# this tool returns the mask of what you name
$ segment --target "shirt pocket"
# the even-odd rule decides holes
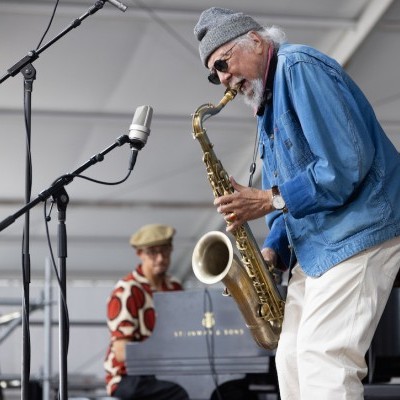
[[[310,163],[314,161],[315,157],[312,152],[302,130],[301,126],[299,121],[293,112],[290,110],[282,114],[278,120],[275,129],[275,149],[277,168],[283,180],[291,179],[297,174],[304,171]]]

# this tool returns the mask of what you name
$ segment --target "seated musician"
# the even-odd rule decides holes
[[[175,229],[166,225],[153,224],[144,226],[131,236],[130,242],[141,262],[133,271],[117,282],[108,300],[107,313],[107,320],[111,338],[104,365],[106,372],[107,393],[122,400],[137,400],[141,399],[164,400],[185,400],[189,399],[185,390],[175,383],[159,380],[152,376],[127,376],[125,360],[125,347],[127,342],[139,342],[148,338],[151,334],[155,325],[155,313],[152,293],[156,291],[169,291],[182,290],[181,284],[174,278],[167,274],[173,249],[172,242]]]

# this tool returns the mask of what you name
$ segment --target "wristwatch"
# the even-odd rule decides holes
[[[271,189],[272,193],[272,205],[276,210],[280,211],[287,212],[286,204],[285,201],[280,193],[279,189],[277,186],[273,186]]]

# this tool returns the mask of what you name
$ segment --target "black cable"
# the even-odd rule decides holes
[[[256,170],[256,158],[258,153],[258,149],[260,144],[261,139],[261,135],[258,134],[258,127],[256,130],[256,134],[254,144],[252,161],[249,171],[250,173],[248,186],[251,187],[252,187],[253,181],[253,177]]]
[[[126,176],[120,180],[119,181],[111,182],[101,181],[84,175],[71,173],[62,175],[55,180],[53,182],[51,186],[55,185],[56,183],[60,181],[65,180],[65,184],[71,182],[73,178],[79,178],[87,180],[91,182],[109,186],[122,184],[124,182],[129,178],[133,169],[133,165],[136,159],[137,151],[134,150],[136,149],[131,149],[131,157],[129,163],[128,172]]]
[[[24,324],[23,323],[24,334],[23,332],[25,343],[24,341],[23,358],[24,363],[23,370],[23,376],[27,375],[28,379],[30,375],[31,359],[31,342],[29,320],[29,294],[30,272],[30,260],[25,258],[30,254],[25,254],[27,249],[29,249],[29,219],[25,221],[25,226],[22,239],[22,247],[21,251],[22,261],[23,289],[23,301],[22,301]],[[30,101],[27,100],[26,93],[32,90],[32,80],[36,78],[34,73],[31,77],[31,81],[27,80],[27,75],[24,74],[25,79],[24,90],[24,118],[26,137],[26,171],[25,194],[25,199],[27,203],[30,201],[32,186],[32,179],[33,173],[31,147],[31,134],[30,115],[28,112],[31,108]],[[39,47],[41,42],[49,29],[59,0],[57,0],[51,20],[38,46]]]
[[[37,51],[40,47],[44,39],[50,28],[54,18],[59,2],[59,0],[56,0],[56,2],[50,19],[49,23],[36,48]]]
[[[61,287],[61,281],[55,260],[50,237],[48,223],[51,219],[50,215],[53,208],[54,201],[52,202],[49,214],[47,214],[47,203],[48,199],[46,199],[44,203],[44,215],[46,234],[50,256],[55,275],[59,286],[62,299],[63,306],[65,310],[67,323],[67,349],[69,345],[69,323],[68,308],[66,300],[62,292]],[[116,182],[109,182],[101,181],[85,176],[77,174],[66,174],[61,176],[54,181],[53,184],[64,178],[76,177],[88,180],[92,182],[107,185],[116,185],[121,183],[127,180],[133,170],[129,170],[127,175],[121,180]]]
[[[22,240],[21,257],[22,271],[23,279],[22,277],[23,287],[23,296],[22,305],[23,309],[22,316],[25,322],[25,329],[26,347],[27,345],[25,356],[25,361],[27,370],[27,374],[30,376],[31,356],[31,340],[30,336],[29,313],[29,291],[25,284],[29,280],[26,276],[26,270],[24,267],[25,264],[24,259],[25,237],[25,231],[24,231]]]
[[[122,179],[119,181],[113,182],[109,182],[97,180],[84,175],[76,174],[66,174],[57,179],[57,180],[70,177],[83,179],[96,183],[104,185],[117,185],[122,183],[126,181],[129,177],[131,173],[131,171],[128,171],[127,175]]]
[[[31,344],[29,320],[29,308],[30,296],[29,289],[31,272],[30,271],[29,236],[30,220],[29,222],[29,213],[25,215],[24,231],[23,229],[21,254],[22,258],[23,293],[22,308],[23,317],[22,330],[22,390],[23,398],[25,398],[25,390],[27,387],[27,382],[30,376],[31,358]],[[24,80],[23,90],[24,108],[24,120],[26,140],[25,184],[25,202],[28,204],[31,198],[32,184],[32,171],[31,138],[31,101],[32,83],[35,78],[34,68],[29,68],[23,72]]]
[[[51,219],[50,215],[53,207],[53,201],[50,211],[47,216],[47,198],[44,204],[44,214],[46,234],[52,266],[58,283],[62,300],[63,307],[65,311],[66,318],[67,332],[67,352],[69,345],[69,316],[67,303],[64,294],[62,290],[62,285],[58,270],[56,264],[52,247],[49,231],[48,223]]]
[[[26,140],[26,147],[27,165],[28,163],[27,170],[28,173],[27,178],[27,193],[29,193],[29,197],[30,197],[32,186],[32,168],[33,170],[32,163],[31,148],[30,135],[28,134],[30,126],[29,125],[27,112],[28,104],[24,104],[24,120],[25,124]],[[25,93],[25,89],[24,87],[24,91]]]
[[[206,340],[207,352],[208,360],[212,377],[215,387],[215,392],[219,400],[223,400],[222,396],[219,390],[218,377],[217,372],[215,368],[215,361],[214,348],[215,342],[214,340],[215,336],[215,332],[214,325],[212,325],[211,328],[205,327],[212,333],[207,332],[206,336],[205,334]],[[207,288],[205,288],[204,293],[203,309],[204,313],[209,313],[213,314],[212,300],[209,292]]]

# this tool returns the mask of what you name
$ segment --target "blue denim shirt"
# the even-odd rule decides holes
[[[319,276],[338,263],[363,250],[400,235],[400,154],[384,133],[371,106],[361,91],[336,61],[312,48],[302,45],[282,44],[278,51],[278,60],[273,87],[273,101],[258,118],[259,149],[263,164],[263,188],[267,189],[277,184],[289,210],[286,214],[274,212],[266,217],[270,232],[264,243],[264,247],[273,247],[284,261],[288,264],[288,247],[289,243],[305,273],[311,276]]]

